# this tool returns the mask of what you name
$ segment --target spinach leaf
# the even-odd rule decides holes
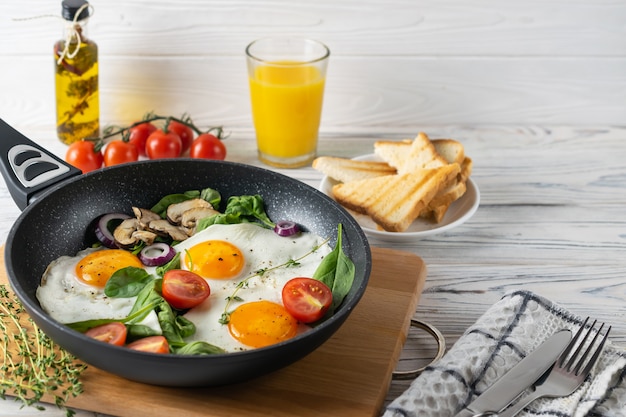
[[[194,323],[185,317],[181,315],[176,315],[175,322],[178,332],[182,338],[191,337],[196,331],[196,327]]]
[[[206,188],[200,191],[200,198],[201,198],[210,203],[215,210],[218,210],[219,206],[221,202],[221,195],[218,191],[211,188]]]
[[[327,285],[332,290],[333,300],[329,311],[331,314],[340,305],[352,286],[355,274],[355,268],[354,264],[348,256],[342,251],[342,224],[338,224],[338,231],[337,242],[333,251],[324,258],[313,275],[313,278],[319,280]]]
[[[104,289],[104,292],[106,296],[114,298],[128,298],[136,296],[144,287],[149,282],[154,279],[154,278],[143,269],[134,267],[125,267],[115,272],[107,282]]]
[[[221,196],[219,192],[211,188],[207,188],[200,190],[192,190],[181,193],[170,194],[162,197],[160,201],[151,208],[152,211],[158,214],[163,218],[166,218],[166,212],[169,205],[174,204],[181,203],[181,202],[196,198],[201,198],[208,202],[217,210],[221,201]]]
[[[226,353],[227,352],[223,349],[208,343],[200,341],[196,341],[187,344],[181,347],[174,350],[175,354],[194,355],[206,355]]]
[[[127,327],[127,343],[146,337],[160,335],[161,333],[155,330],[148,326],[140,324],[129,324],[125,327]]]
[[[166,213],[168,206],[172,204],[176,204],[181,202],[200,197],[201,192],[197,190],[193,190],[191,191],[187,191],[183,193],[170,194],[165,196],[156,204],[150,210],[158,214],[163,218],[166,218]]]
[[[126,317],[121,319],[96,319],[88,320],[66,324],[69,327],[75,330],[83,333],[94,327],[114,322],[120,322],[125,324],[132,323],[135,321],[141,321],[151,311],[158,305],[155,303],[147,303],[133,312]]]
[[[259,195],[244,195],[242,196],[233,196],[228,199],[227,206],[224,212],[226,214],[234,214],[245,218],[245,217],[258,219],[266,228],[274,228],[275,224],[270,219],[266,213],[263,198]]]
[[[163,265],[157,267],[155,271],[156,272],[158,276],[162,278],[165,273],[170,270],[175,269],[180,269],[180,252],[177,252],[173,258],[167,263]]]
[[[140,311],[144,311],[148,305],[152,307],[149,310],[145,311],[145,314],[138,316],[137,320],[132,321],[134,322],[138,322],[142,320],[163,301],[164,301],[157,289],[160,291],[160,283],[163,281],[159,279],[155,279],[146,284],[142,290],[137,294],[137,298],[130,313],[132,315]]]

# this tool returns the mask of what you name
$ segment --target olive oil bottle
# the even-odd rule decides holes
[[[67,22],[65,30],[65,39],[57,41],[54,46],[56,101],[56,117],[57,135],[62,142],[68,145],[84,138],[99,136],[98,50],[96,43],[86,37],[87,21],[91,14],[89,2],[83,0],[62,0],[62,16]]]

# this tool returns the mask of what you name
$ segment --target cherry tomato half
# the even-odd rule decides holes
[[[195,307],[204,301],[210,294],[210,289],[209,285],[204,278],[190,271],[180,270],[169,270],[164,274],[162,284],[162,296],[171,306],[177,309],[187,309]]]
[[[194,134],[192,129],[184,124],[178,122],[174,120],[171,120],[168,126],[168,130],[176,134],[180,137],[182,143],[182,147],[181,152],[182,153],[189,149],[193,141]]]
[[[146,141],[149,135],[157,129],[154,125],[148,122],[146,122],[141,124],[134,126],[129,129],[129,142],[135,145],[138,151],[140,156],[146,156],[146,152],[145,147]]]
[[[222,141],[212,134],[208,133],[202,133],[191,143],[190,156],[193,158],[209,159],[218,160],[224,160],[226,156],[226,148]]]
[[[127,328],[122,322],[112,322],[92,328],[85,332],[86,335],[102,342],[119,346],[123,346],[125,343],[127,335]]]
[[[92,171],[101,168],[103,163],[103,156],[101,152],[96,152],[93,141],[81,140],[70,145],[66,152],[65,161],[70,164],[79,169],[84,173]]]
[[[150,159],[173,158],[179,157],[182,150],[182,142],[179,136],[172,132],[165,132],[161,129],[158,129],[150,134],[146,142],[146,154]]]
[[[283,304],[287,311],[298,320],[303,323],[312,323],[322,318],[332,303],[332,291],[327,285],[320,281],[311,278],[299,277],[288,281],[283,288],[282,293],[282,298]]]
[[[138,161],[139,153],[135,145],[129,142],[125,142],[120,140],[116,140],[107,144],[104,150],[104,163],[106,167],[136,161]]]
[[[164,354],[169,352],[169,345],[165,336],[151,336],[140,339],[133,342],[126,346],[130,349],[146,352]]]

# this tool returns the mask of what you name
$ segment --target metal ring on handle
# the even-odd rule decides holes
[[[426,367],[439,360],[444,356],[446,345],[445,339],[442,333],[434,326],[426,322],[415,319],[411,319],[410,326],[424,330],[434,337],[438,346],[438,350],[436,355],[431,362],[423,367],[414,370],[404,371],[394,371],[392,374],[392,378],[401,380],[412,379],[416,377],[424,371]]]

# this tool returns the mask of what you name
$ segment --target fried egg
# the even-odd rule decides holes
[[[196,333],[189,340],[200,340],[213,344],[231,352],[261,347],[283,341],[307,330],[308,326],[297,322],[282,306],[282,289],[285,283],[292,278],[302,276],[311,277],[324,257],[331,251],[328,245],[323,245],[324,240],[315,234],[303,233],[289,237],[280,237],[270,230],[248,223],[232,225],[213,225],[176,246],[176,250],[181,253],[181,268],[194,271],[205,278],[211,288],[211,294],[207,300],[187,313],[186,317],[196,325]],[[221,323],[224,313],[230,319],[227,325]],[[205,250],[212,247],[217,249]]]
[[[74,256],[63,256],[51,262],[42,277],[41,285],[37,288],[36,295],[42,308],[53,318],[62,323],[69,323],[95,319],[121,319],[127,317],[135,302],[136,297],[128,298],[110,298],[104,294],[104,286],[113,273],[119,269],[130,266],[144,268],[150,273],[154,271],[146,268],[136,256],[127,251],[123,250],[100,248],[89,248],[79,252]],[[152,313],[142,323],[161,333],[156,314]]]
[[[286,340],[309,329],[290,315],[282,304],[282,287],[293,277],[311,277],[323,259],[331,250],[321,237],[310,233],[302,233],[289,237],[280,237],[271,230],[249,223],[229,225],[214,224],[173,247],[180,255],[181,269],[192,271],[206,279],[212,292],[203,303],[187,312],[184,316],[195,324],[197,332],[186,341],[204,341],[231,352],[263,347]],[[137,298],[109,298],[104,293],[104,287],[112,274],[119,269],[130,266],[142,268],[155,277],[155,268],[144,267],[137,257],[128,251],[102,248],[79,251],[75,256],[62,256],[49,265],[37,290],[37,297],[43,309],[53,318],[62,323],[69,323],[94,319],[121,319],[127,317]],[[156,315],[153,311],[142,323],[161,333]]]

